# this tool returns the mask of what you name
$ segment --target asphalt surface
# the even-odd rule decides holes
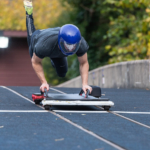
[[[0,87],[0,150],[19,150],[17,149],[26,150],[31,149],[45,150],[49,149],[60,150],[77,150],[75,149],[84,150],[112,150],[117,149],[140,150],[150,150],[150,90],[130,89],[102,89],[102,93],[106,95],[102,98],[108,98],[116,104],[113,106],[108,113],[99,107],[91,106],[85,107],[87,106],[53,106],[51,111],[45,111],[41,105],[35,105],[31,98],[31,94],[39,92],[39,87],[8,87],[7,88]],[[79,93],[81,89],[73,88],[54,88],[49,91],[49,93],[60,93],[60,91],[67,93]],[[14,91],[10,91],[11,88]]]

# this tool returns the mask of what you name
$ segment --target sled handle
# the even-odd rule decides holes
[[[44,95],[45,92],[46,98],[48,97],[48,93],[46,89],[44,89],[44,92],[40,91],[42,96],[43,95]]]
[[[86,93],[85,98],[88,98],[89,93],[90,95],[90,90],[88,89]]]
[[[90,90],[88,89],[86,94],[85,97],[86,98],[88,98],[89,93],[90,95]],[[84,93],[83,89],[82,88],[79,94],[80,96]]]
[[[79,94],[80,96],[84,93],[83,89],[82,88]]]

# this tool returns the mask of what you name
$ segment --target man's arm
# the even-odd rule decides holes
[[[83,56],[79,57],[78,57],[80,72],[82,80],[82,88],[85,94],[86,94],[86,90],[89,89],[91,93],[92,89],[89,85],[88,87],[88,77],[89,65],[88,61],[87,54],[86,52]]]
[[[48,92],[49,88],[49,85],[48,85],[44,75],[44,73],[42,65],[42,59],[41,59],[34,54],[36,53],[33,53],[33,56],[31,60],[33,68],[35,71],[42,84],[40,88],[40,90],[44,92],[44,90],[45,88]]]

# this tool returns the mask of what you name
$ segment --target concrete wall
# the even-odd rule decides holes
[[[89,76],[88,83],[90,85],[95,85],[99,86],[103,88],[139,88],[150,89],[150,61],[148,60],[138,60],[136,61],[131,61],[118,63],[98,68],[89,72]],[[73,79],[62,84],[58,85],[58,87],[81,87],[82,82],[80,76]]]

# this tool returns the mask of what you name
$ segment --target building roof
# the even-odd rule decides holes
[[[0,36],[13,37],[19,37],[26,38],[27,36],[27,31],[15,31],[7,30],[3,30],[5,31],[0,31]]]

